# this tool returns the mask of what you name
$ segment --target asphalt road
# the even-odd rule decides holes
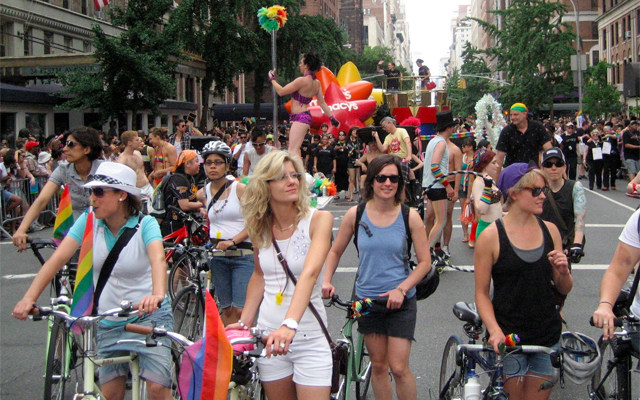
[[[6,400],[21,399],[37,399],[42,397],[46,322],[15,321],[10,315],[12,308],[26,290],[40,264],[31,253],[18,254],[10,242],[1,242],[0,250],[0,399]],[[603,273],[611,259],[617,243],[617,238],[627,220],[639,202],[625,196],[622,191],[590,191],[586,190],[588,205],[585,256],[580,264],[574,265],[574,287],[567,300],[563,313],[571,328],[597,339],[600,334],[598,330],[589,326],[588,319],[597,305],[600,281]],[[415,342],[412,349],[411,368],[417,379],[419,399],[436,399],[437,395],[440,364],[443,349],[448,337],[453,334],[464,336],[462,325],[452,313],[452,306],[459,301],[474,301],[473,274],[448,270],[441,277],[441,283],[436,293],[428,299],[418,303],[419,310]],[[354,279],[357,260],[354,247],[350,245],[342,259],[334,281],[342,298],[349,296]],[[454,264],[470,269],[473,262],[473,250],[461,242],[462,234],[457,218],[460,210],[456,206],[453,236],[450,247]],[[551,399],[588,399],[586,386],[580,387],[567,380],[564,388],[555,387]],[[354,204],[339,200],[330,204],[326,209],[332,212],[335,218],[334,229],[336,233],[345,211]],[[343,322],[343,313],[336,309],[328,309],[330,332],[337,338]],[[34,235],[40,237],[51,237],[51,228]],[[44,294],[38,303],[46,305],[48,293]],[[632,374],[637,386],[638,374]],[[620,182],[620,189],[625,186]]]

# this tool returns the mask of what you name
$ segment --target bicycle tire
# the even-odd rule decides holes
[[[201,297],[199,294],[199,289],[194,286],[182,288],[172,303],[172,310],[174,317],[174,332],[181,334],[191,341],[195,342],[202,337],[202,329],[204,321],[204,305]]]
[[[192,285],[195,280],[195,276],[198,272],[196,267],[197,265],[197,261],[194,256],[188,253],[185,253],[176,261],[172,264],[168,278],[168,291],[170,299],[173,301],[178,293],[185,287]]]
[[[363,343],[360,350],[359,361],[358,365],[359,365],[358,377],[361,379],[355,381],[356,397],[357,400],[365,400],[370,386],[371,378],[371,362],[366,348]]]
[[[617,352],[618,339],[611,341],[604,341],[602,335],[597,342],[602,355],[602,361],[600,369],[598,369],[592,378],[590,391],[596,389],[600,384],[602,377],[606,375],[609,365],[615,362],[613,370],[599,390],[595,393],[596,399],[605,400],[613,399],[620,400],[631,400],[630,374],[631,360],[631,356],[627,355],[616,362],[614,353]]]
[[[68,331],[61,325],[65,322],[59,317],[54,317],[50,332],[47,353],[44,390],[44,400],[63,400],[69,369],[67,355],[68,354],[69,338]]]
[[[441,364],[439,384],[439,396],[440,400],[448,400],[456,398],[460,399],[463,398],[463,389],[461,377],[463,376],[462,371],[464,367],[464,362],[462,366],[458,366],[456,361],[457,357],[457,346],[463,343],[462,340],[455,335],[452,335],[447,341],[443,354]]]

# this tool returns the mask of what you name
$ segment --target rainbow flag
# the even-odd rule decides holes
[[[190,346],[183,353],[178,385],[179,392],[183,400],[226,400],[232,369],[233,349],[228,339],[215,302],[209,292],[205,291],[206,295],[205,318],[205,337]]]
[[[72,206],[69,188],[69,186],[65,185],[60,201],[54,225],[53,238],[58,246],[60,242],[67,234],[74,222]]]
[[[76,281],[71,312],[71,316],[78,317],[92,314],[94,295],[93,268],[93,230],[94,218],[93,209],[91,206],[88,211],[86,223],[79,258],[76,276]],[[74,332],[81,333],[81,327],[74,325]]]

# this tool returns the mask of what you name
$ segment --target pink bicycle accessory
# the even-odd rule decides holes
[[[246,338],[252,336],[250,331],[246,330],[227,330],[226,333],[228,339],[230,340],[240,338]],[[255,349],[255,344],[238,344],[233,346],[234,353],[241,353],[247,351],[251,351]]]

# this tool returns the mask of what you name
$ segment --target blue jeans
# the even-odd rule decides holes
[[[224,257],[219,256],[213,257],[209,260],[209,265],[211,273],[211,278],[215,288],[219,301],[220,309],[225,309],[232,306],[236,308],[243,308],[245,303],[247,287],[254,270],[254,260],[253,255],[242,255],[244,256]]]

